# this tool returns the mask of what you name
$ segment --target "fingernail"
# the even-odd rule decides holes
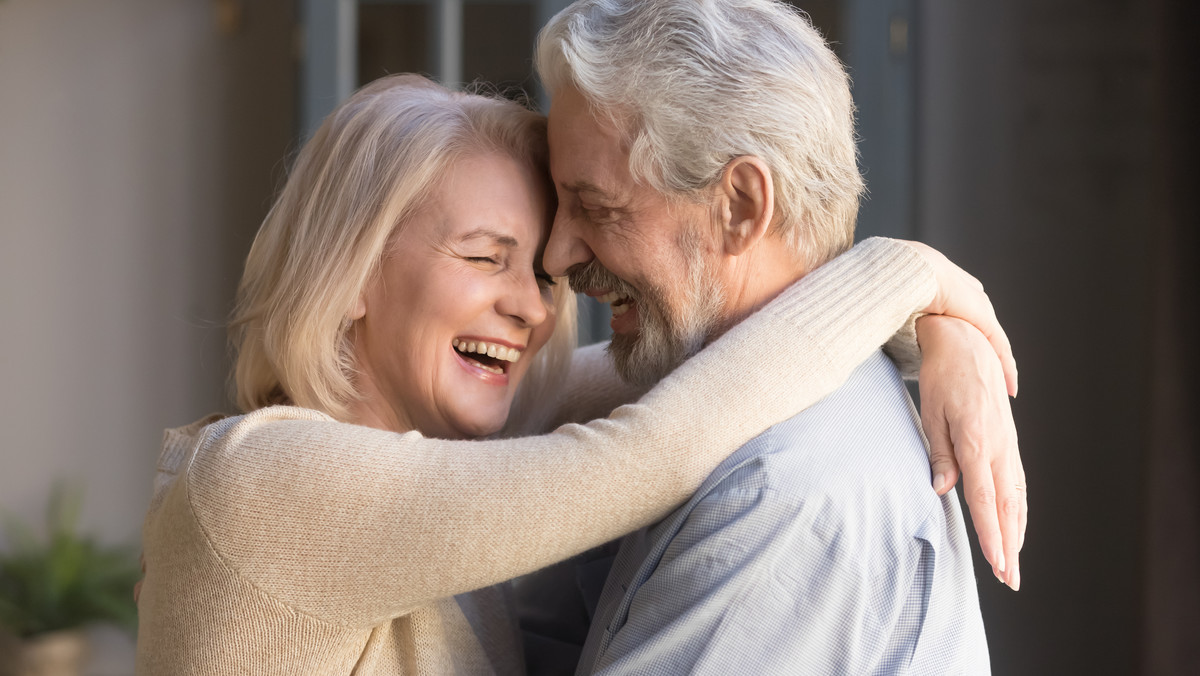
[[[1011,583],[1009,584],[1010,588],[1014,591],[1019,591],[1020,587],[1020,577],[1019,568],[1015,568],[1013,572],[1012,579]]]
[[[1002,551],[997,551],[995,556],[996,564],[997,569],[1002,573],[1005,572],[1005,561],[1004,556]]]
[[[1019,536],[1018,549],[1019,552],[1023,549],[1023,545],[1025,537],[1025,533],[1021,533]]]
[[[933,485],[934,491],[940,494],[946,482],[946,477],[944,473],[938,473],[934,478]]]

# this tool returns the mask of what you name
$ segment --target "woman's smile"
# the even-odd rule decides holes
[[[507,373],[510,365],[518,361],[523,353],[524,346],[519,347],[496,340],[486,340],[473,337],[454,338],[452,344],[461,362],[472,372],[481,369],[491,375],[503,377],[503,383],[498,379],[483,378],[488,382],[494,382],[498,384],[507,384]]]

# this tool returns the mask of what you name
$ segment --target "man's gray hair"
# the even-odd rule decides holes
[[[728,161],[751,154],[764,160],[772,170],[779,233],[810,269],[850,247],[863,183],[857,167],[853,104],[844,67],[806,16],[785,3],[767,0],[578,0],[554,17],[540,33],[535,56],[537,72],[549,93],[573,86],[588,101],[597,117],[613,123],[630,150],[630,171],[636,179],[669,196],[689,198],[718,181]]]

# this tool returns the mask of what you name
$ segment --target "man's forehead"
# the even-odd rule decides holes
[[[565,189],[577,191],[588,190],[605,193],[616,192],[628,173],[628,154],[623,147],[619,133],[611,124],[597,119],[584,97],[572,88],[566,88],[552,97],[548,125],[552,172],[555,182]]]

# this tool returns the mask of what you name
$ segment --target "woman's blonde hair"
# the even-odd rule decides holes
[[[230,327],[230,338],[235,354],[234,379],[237,403],[244,412],[283,402],[314,409],[343,420],[357,393],[347,318],[366,284],[378,270],[390,237],[429,198],[454,163],[468,157],[494,153],[509,157],[549,180],[545,117],[502,98],[450,91],[416,74],[382,78],[363,87],[333,112],[299,153],[285,186],[264,221],[248,255]],[[557,329],[530,369],[513,409],[527,411],[561,385],[575,340],[575,304],[565,282],[555,286]]]

